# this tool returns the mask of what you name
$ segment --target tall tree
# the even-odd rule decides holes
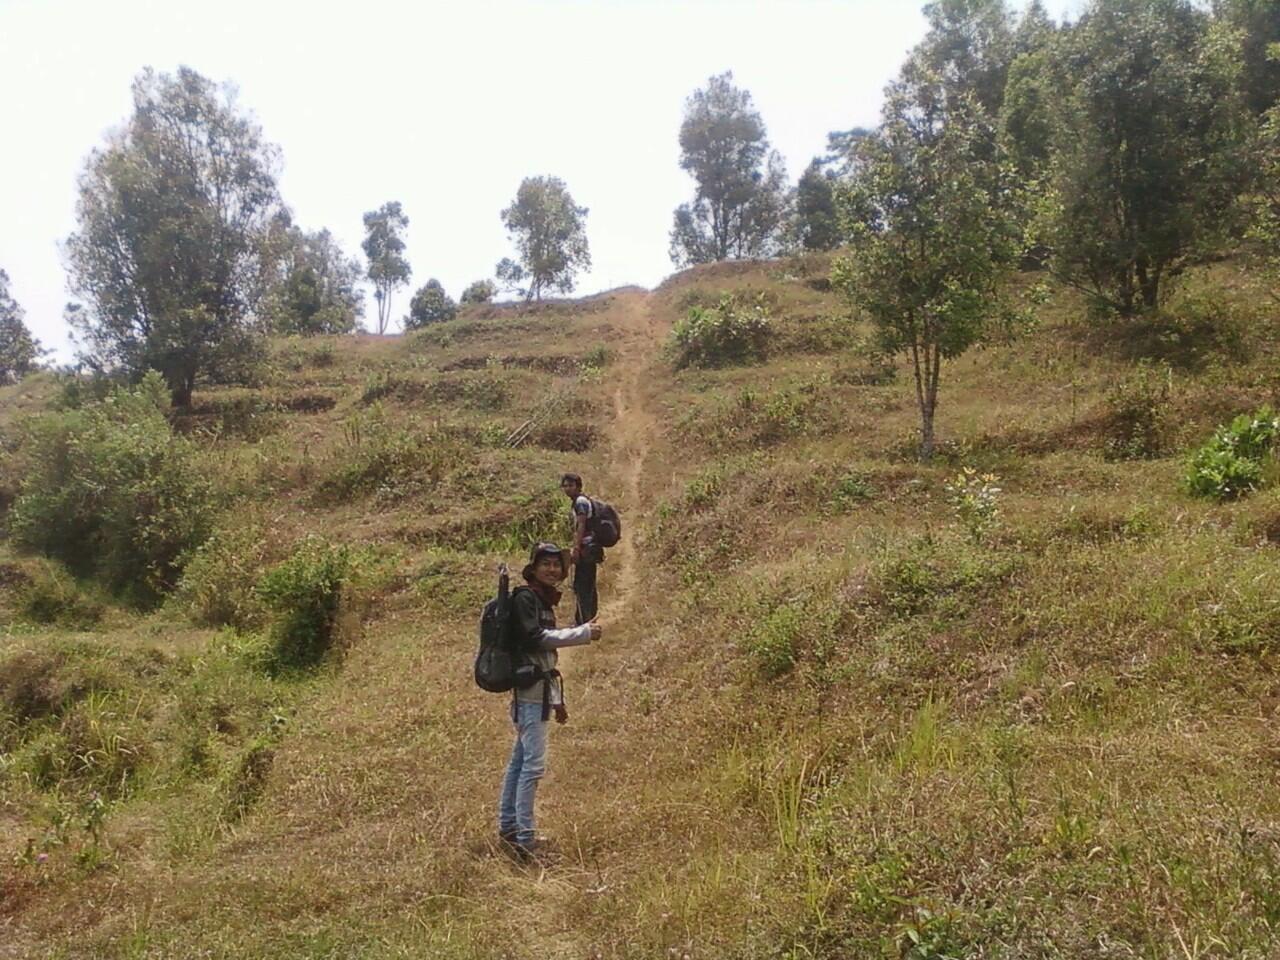
[[[522,181],[513,204],[501,212],[502,221],[518,251],[519,265],[506,258],[498,266],[498,278],[509,285],[529,282],[524,294],[527,300],[541,299],[544,291],[572,292],[577,272],[590,268],[591,261],[585,226],[588,208],[576,206],[562,179],[550,176],[529,177]]]
[[[1216,0],[1214,8],[1217,15],[1238,32],[1238,52],[1241,62],[1240,86],[1248,109],[1257,114],[1262,114],[1280,102],[1280,31],[1280,0]]]
[[[695,199],[676,208],[670,239],[670,255],[674,263],[682,265],[748,257],[767,256],[774,252],[787,210],[786,171],[781,155],[771,150],[765,127],[748,91],[734,86],[731,71],[710,78],[706,88],[695,91],[687,100],[679,136],[681,167],[695,179]]]
[[[366,212],[363,217],[366,234],[362,247],[368,260],[368,279],[374,284],[374,294],[378,309],[378,334],[385,334],[391,315],[391,297],[395,290],[408,284],[412,269],[403,254],[406,246],[401,233],[410,225],[399,201],[390,201],[375,211]]]
[[[356,328],[358,319],[363,313],[363,299],[358,289],[362,268],[356,259],[347,257],[327,229],[309,233],[292,224],[287,214],[282,214],[273,225],[268,243],[270,249],[265,294],[259,312],[269,329],[280,333],[308,335],[350,333]]]
[[[0,384],[14,381],[33,371],[44,352],[25,324],[25,312],[12,296],[9,289],[9,278],[6,272],[0,268]]]
[[[1157,305],[1169,274],[1217,243],[1244,179],[1245,136],[1238,83],[1239,58],[1231,46],[1217,42],[1208,17],[1189,0],[1095,0],[1064,41],[1063,75],[1074,81],[1058,106],[1049,175],[1050,190],[1044,204],[1041,238],[1051,252],[1051,267],[1059,276],[1088,293],[1097,306],[1128,316]]]
[[[850,227],[850,253],[838,259],[832,272],[836,287],[873,322],[881,348],[889,354],[906,354],[912,363],[921,422],[920,457],[927,460],[934,454],[934,426],[942,364],[989,336],[995,328],[1006,329],[1017,317],[1004,291],[1021,249],[1014,175],[998,158],[993,126],[974,94],[950,95],[940,77],[916,64],[906,80],[890,87],[880,131],[859,143],[851,178],[837,191],[845,221]]]
[[[78,228],[65,243],[72,290],[85,304],[71,315],[85,348],[84,357],[98,367],[121,368],[136,379],[151,367],[162,373],[176,405],[188,405],[198,377],[235,362],[254,347],[249,320],[256,305],[263,233],[279,204],[275,178],[279,151],[263,141],[259,127],[237,107],[232,87],[219,87],[190,68],[180,67],[175,76],[146,69],[132,84],[134,114],[101,148],[92,152],[79,181]]]
[[[1280,278],[1280,103],[1266,114],[1254,151],[1257,176],[1254,188],[1247,197],[1252,216],[1249,226],[1249,238],[1256,244],[1264,264],[1274,278]],[[1274,292],[1273,297],[1280,299]]]
[[[826,169],[822,159],[816,157],[805,170],[797,185],[794,204],[794,228],[795,238],[804,250],[830,250],[838,244],[840,238],[834,192],[834,175]]]
[[[1062,75],[1056,46],[1057,30],[1039,0],[1033,0],[1019,21],[1013,37],[1013,59],[1009,62],[999,117],[999,127],[1002,144],[1023,177],[1030,180],[1042,178],[1049,160],[1057,105],[1070,82]]]
[[[1014,39],[1011,14],[1004,0],[936,0],[926,4],[923,11],[929,26],[925,39],[916,47],[903,69],[903,80],[917,84],[917,89],[954,98],[972,96],[989,117],[997,117],[1003,100],[1008,67],[1014,51]]]

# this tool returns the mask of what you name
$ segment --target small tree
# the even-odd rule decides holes
[[[492,280],[482,279],[474,282],[465,289],[460,298],[461,304],[479,304],[491,302],[498,292],[496,284]]]
[[[374,286],[374,294],[378,309],[377,334],[386,333],[391,313],[391,297],[395,290],[408,284],[412,270],[404,255],[405,243],[401,235],[410,223],[398,201],[390,201],[375,211],[366,212],[363,217],[366,234],[362,247],[368,260],[367,276]]]
[[[33,338],[24,321],[24,311],[9,293],[9,278],[6,272],[0,269],[0,384],[17,380],[34,370],[44,352],[38,341]]]
[[[1097,306],[1126,317],[1158,306],[1169,275],[1219,241],[1244,178],[1242,108],[1237,81],[1239,58],[1232,44],[1221,42],[1206,15],[1188,0],[1096,0],[1063,42],[1063,74],[1074,83],[1068,95],[1053,94],[1059,102],[1048,179],[1050,189],[1041,212],[1039,238],[1051,252],[1050,266],[1058,276],[1086,292]]]
[[[85,304],[68,315],[85,345],[84,358],[99,368],[120,368],[136,380],[151,368],[161,372],[177,406],[189,405],[197,377],[226,370],[253,353],[256,346],[250,322],[260,292],[262,237],[280,204],[274,175],[279,151],[264,142],[259,127],[236,107],[233,88],[220,87],[184,66],[174,76],[145,70],[133,83],[133,115],[123,128],[109,135],[107,145],[91,154],[79,181],[78,228],[65,244],[71,289]]]
[[[519,266],[506,259],[498,264],[498,279],[510,284],[518,284],[526,280],[525,300],[540,300],[544,291],[551,290],[566,293],[573,291],[576,273],[591,267],[591,259],[584,225],[588,210],[575,204],[563,181],[555,177],[528,177],[520,184],[514,203],[501,213],[502,220],[519,253]]]
[[[705,89],[696,90],[687,100],[679,137],[682,168],[692,175],[696,184],[694,200],[676,208],[670,239],[670,257],[678,266],[729,259],[772,255],[787,213],[786,171],[780,154],[771,150],[764,125],[748,91],[734,86],[731,71],[711,78]]]
[[[306,233],[290,223],[286,214],[273,225],[268,242],[266,288],[260,313],[269,329],[280,333],[308,335],[349,333],[356,329],[358,319],[363,313],[363,299],[357,287],[362,271],[358,261],[345,255],[328,230]]]
[[[908,355],[912,362],[921,421],[920,459],[928,460],[934,452],[934,424],[942,362],[959,355],[989,334],[994,324],[1007,325],[1016,316],[1006,303],[1001,289],[1021,250],[1011,173],[996,160],[994,131],[982,108],[971,95],[948,99],[937,77],[917,68],[909,81],[891,87],[880,132],[859,144],[851,181],[840,189],[839,198],[849,228],[850,253],[837,261],[832,275],[836,286],[874,323],[883,352]]]
[[[457,305],[447,294],[439,281],[433,278],[417,291],[411,299],[409,315],[404,318],[403,325],[406,330],[421,328],[428,324],[452,320],[457,315]]]

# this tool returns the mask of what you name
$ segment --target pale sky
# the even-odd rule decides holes
[[[524,176],[550,173],[564,179],[577,204],[586,206],[593,270],[579,279],[578,295],[632,283],[653,286],[673,270],[667,252],[672,210],[692,195],[692,181],[679,169],[677,135],[686,96],[725,69],[751,93],[794,182],[833,130],[876,125],[883,89],[925,29],[917,0],[505,0],[454,2],[239,0],[0,0],[0,157],[0,264],[34,334],[63,361],[72,358],[61,313],[69,297],[59,245],[74,228],[75,182],[89,151],[130,114],[130,81],[146,65],[168,73],[181,64],[238,87],[240,100],[284,154],[279,188],[304,229],[330,228],[349,254],[359,254],[363,212],[398,199],[412,222],[406,236],[412,283],[393,300],[394,317],[403,316],[412,290],[436,276],[455,299],[470,281],[492,276],[495,263],[512,252],[499,218]],[[1046,5],[1057,18],[1077,12],[1083,0],[1054,0]],[[366,326],[376,310],[367,296]]]

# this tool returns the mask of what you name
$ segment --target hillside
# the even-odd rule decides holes
[[[280,341],[264,386],[208,388],[175,424],[198,442],[230,506],[219,518],[226,567],[208,574],[215,592],[254,578],[310,533],[360,550],[360,574],[345,598],[339,647],[314,672],[271,674],[256,659],[263,629],[198,625],[188,593],[142,614],[0,543],[0,957],[429,957],[433,958],[1272,957],[1280,944],[1280,739],[1276,739],[1280,496],[1269,490],[1224,506],[1191,499],[1180,487],[1187,452],[1231,416],[1277,401],[1275,322],[1267,299],[1230,263],[1188,279],[1166,316],[1139,329],[1089,326],[1074,295],[1059,289],[1025,338],[972,352],[944,368],[936,461],[914,461],[917,414],[908,368],[876,357],[827,284],[824,258],[694,268],[650,292],[628,288],[573,302],[467,308],[458,319],[406,337]],[[566,468],[622,510],[628,536],[602,569],[604,640],[563,655],[571,723],[554,731],[538,826],[559,848],[543,867],[514,865],[493,844],[493,807],[510,741],[504,699],[479,692],[469,678],[477,614],[499,560],[518,563],[535,536],[565,537],[565,502],[554,486]],[[774,322],[768,363],[676,372],[661,348],[675,319],[726,290],[763,296]],[[969,537],[945,489],[964,468],[998,476],[1000,520],[984,537]],[[58,389],[42,376],[0,390],[0,432],[7,441]],[[555,411],[515,450],[503,442],[545,403]],[[0,478],[0,508],[12,498],[21,452],[14,442]]]

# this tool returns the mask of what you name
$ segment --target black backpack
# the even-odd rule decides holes
[[[489,692],[498,693],[508,692],[514,688],[524,689],[545,678],[544,672],[521,651],[513,601],[514,594],[509,587],[509,573],[504,564],[499,569],[498,589],[495,598],[487,602],[482,611],[479,628],[480,645],[474,663],[474,678],[478,687]]]
[[[592,517],[589,524],[589,528],[594,543],[598,546],[604,548],[616,546],[620,539],[622,530],[619,516],[614,507],[605,502],[592,498]]]

